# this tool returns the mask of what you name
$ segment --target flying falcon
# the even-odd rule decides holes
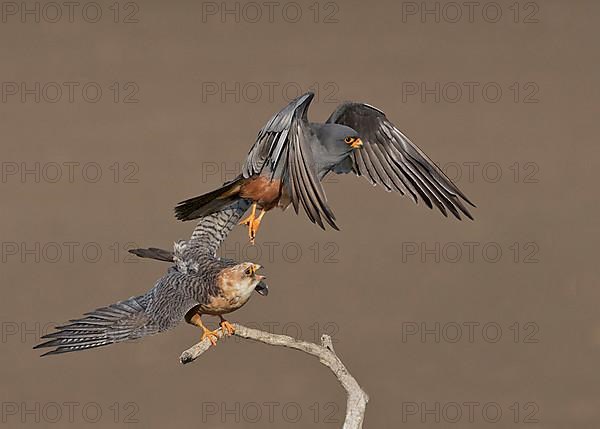
[[[144,294],[86,313],[83,318],[72,320],[66,325],[57,327],[57,331],[43,336],[49,340],[33,348],[56,347],[42,356],[89,349],[134,339],[161,332],[174,327],[182,320],[203,329],[202,339],[208,338],[212,344],[216,344],[216,331],[209,330],[202,322],[201,314],[220,316],[222,330],[229,334],[235,332],[233,327],[222,315],[237,310],[247,302],[255,289],[261,295],[268,294],[268,286],[262,281],[265,277],[256,273],[260,266],[249,262],[240,263],[215,257],[219,246],[249,207],[251,203],[241,200],[228,207],[201,219],[189,240],[176,242],[171,259],[174,263],[165,276],[158,280],[153,288]]]
[[[352,172],[367,179],[371,184],[382,186],[385,190],[409,195],[417,204],[420,197],[429,208],[436,206],[445,217],[448,211],[461,220],[461,213],[473,220],[462,200],[474,207],[474,205],[430,159],[378,109],[367,104],[349,102],[339,105],[325,123],[308,122],[307,113],[314,94],[310,92],[297,98],[272,117],[259,132],[256,141],[250,150],[240,175],[215,191],[180,202],[175,209],[176,218],[186,221],[208,215],[237,200],[243,199],[253,202],[250,215],[240,223],[248,225],[249,239],[253,242],[265,213],[275,207],[287,208],[291,202],[297,214],[301,205],[310,220],[325,229],[323,220],[337,230],[334,213],[329,206],[320,180],[331,172],[339,174]],[[257,216],[257,208],[261,210]]]

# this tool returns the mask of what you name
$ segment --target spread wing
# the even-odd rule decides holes
[[[34,349],[52,347],[56,348],[41,356],[84,350],[136,339],[161,332],[176,326],[192,308],[198,305],[197,294],[198,289],[201,295],[206,296],[207,292],[201,288],[198,277],[175,272],[170,272],[157,281],[154,287],[144,295],[133,297],[87,313],[81,318],[71,320],[65,325],[56,327],[57,331],[47,334],[42,337],[46,342],[36,345]]]
[[[473,219],[463,201],[474,207],[474,205],[434,163],[428,156],[409,140],[410,139],[391,123],[382,111],[370,105],[359,103],[346,103],[339,106],[326,122],[346,125],[358,132],[363,142],[363,147],[352,154],[351,161],[335,170],[338,174],[353,171],[356,175],[365,177],[371,184],[383,186],[387,191],[396,191],[403,195],[408,193],[417,204],[419,197],[431,208],[434,204],[446,217],[448,209],[456,218],[461,219],[461,212],[469,218]]]
[[[42,337],[46,342],[36,345],[33,349],[52,347],[57,347],[41,356],[84,350],[104,346],[119,342],[136,339],[159,332],[160,328],[149,316],[146,311],[149,300],[149,294],[140,296],[135,297],[86,313],[82,318],[70,320],[66,325],[56,327],[57,331],[47,334]]]
[[[265,165],[269,165],[273,173],[281,158],[282,154],[288,143],[288,135],[292,123],[298,114],[306,118],[308,108],[314,96],[313,92],[308,92],[292,101],[280,111],[274,115],[258,133],[256,141],[249,151],[246,161],[242,169],[242,174],[247,178],[260,173]]]
[[[256,142],[252,147],[242,170],[242,174],[247,178],[257,174],[268,172],[271,176],[280,175],[284,186],[289,192],[294,209],[297,214],[301,205],[310,220],[325,229],[323,219],[335,229],[339,229],[335,223],[335,216],[329,206],[322,186],[315,170],[315,165],[310,148],[311,141],[314,137],[308,123],[307,114],[308,108],[314,96],[313,92],[308,92],[292,101],[284,108],[270,119],[264,127],[259,131]]]

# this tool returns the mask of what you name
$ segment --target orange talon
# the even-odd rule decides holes
[[[217,331],[213,331],[206,329],[203,333],[201,340],[202,341],[208,338],[212,345],[216,346],[218,338]]]
[[[212,331],[207,328],[203,323],[199,314],[195,314],[191,317],[189,322],[195,326],[199,327],[203,330],[203,334],[200,341],[202,341],[208,338],[212,345],[216,347],[217,341],[219,338],[217,334],[217,330]]]
[[[235,327],[229,322],[221,317],[221,320],[220,325],[223,330],[225,334],[230,336],[234,334],[235,332]]]
[[[250,225],[254,219],[255,218],[256,206],[258,204],[254,203],[253,203],[251,207],[251,213],[245,218],[239,222],[240,226],[242,224],[246,224]]]
[[[261,213],[260,213],[257,218],[256,213],[256,202],[252,206],[252,210],[249,216],[238,223],[248,225],[248,234],[251,244],[255,245],[255,240],[257,232],[260,226],[261,221],[267,211],[261,209]]]

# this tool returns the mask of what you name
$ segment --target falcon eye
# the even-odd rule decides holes
[[[347,137],[346,136],[344,140],[345,142],[345,143],[349,144],[353,143],[356,139],[356,138],[348,136]]]
[[[248,276],[252,275],[253,273],[254,275],[254,267],[252,266],[250,267],[249,267],[245,270],[245,274]]]

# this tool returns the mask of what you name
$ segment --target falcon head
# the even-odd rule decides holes
[[[363,145],[362,141],[357,131],[345,125],[337,124],[322,124],[317,131],[317,137],[324,148],[332,153],[338,153],[343,154],[359,148]]]
[[[235,266],[232,273],[235,282],[238,284],[240,289],[244,289],[249,294],[253,289],[261,295],[266,296],[268,293],[268,288],[267,284],[263,280],[267,277],[256,273],[261,268],[261,265],[249,262],[245,262]]]
[[[317,124],[315,129],[316,135],[320,145],[314,148],[315,153],[313,153],[315,161],[319,166],[318,171],[323,171],[328,170],[342,161],[350,155],[355,150],[360,148],[363,144],[358,132],[348,126],[337,124]]]

